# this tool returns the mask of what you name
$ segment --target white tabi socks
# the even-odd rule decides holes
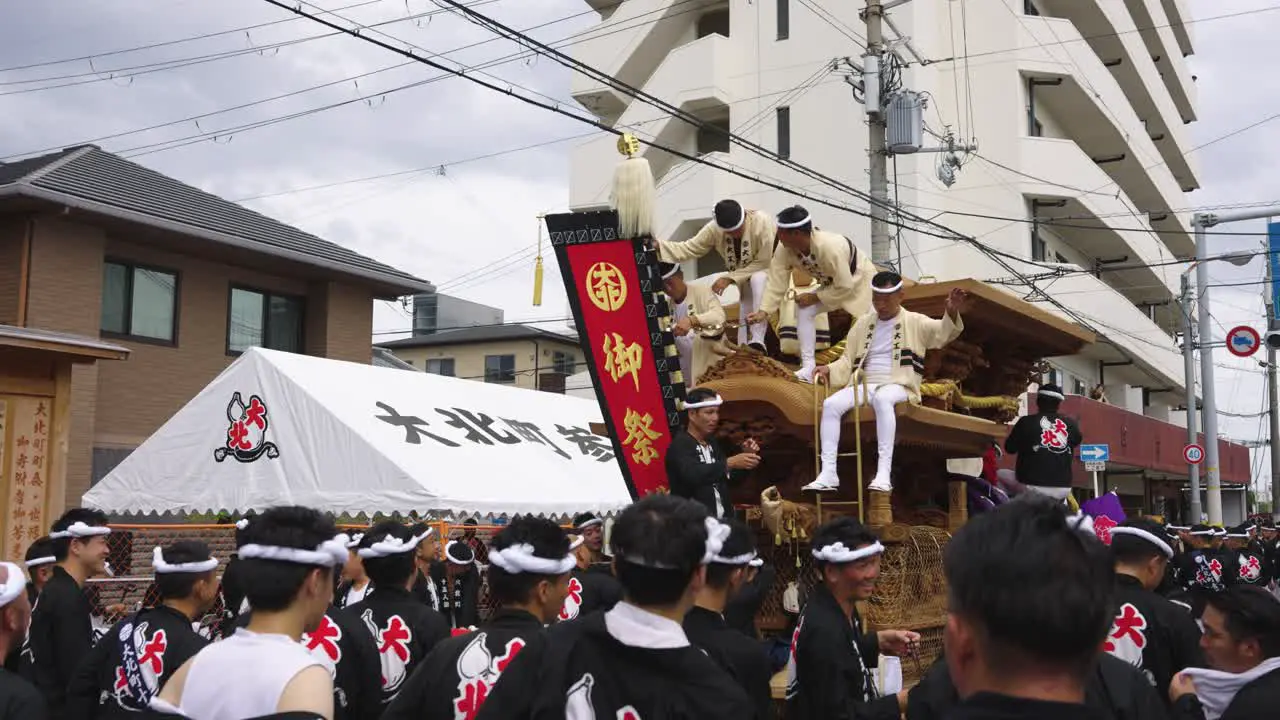
[[[806,307],[797,307],[797,332],[800,349],[801,367],[794,375],[804,383],[813,383],[813,373],[816,366],[815,359],[816,333],[815,320],[820,308],[819,304]]]

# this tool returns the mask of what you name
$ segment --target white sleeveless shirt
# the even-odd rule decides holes
[[[182,691],[179,712],[193,720],[239,720],[276,713],[283,690],[293,678],[310,666],[325,664],[307,650],[305,646],[282,634],[258,634],[242,628],[229,638],[209,645],[194,656]]]

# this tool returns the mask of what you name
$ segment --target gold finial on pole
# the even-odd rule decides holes
[[[542,301],[543,280],[544,274],[543,259],[541,254],[542,224],[546,214],[539,214],[536,216],[537,228],[537,254],[535,264],[532,305],[541,307]]]
[[[640,150],[640,142],[632,133],[623,133],[618,139],[616,145],[618,152],[628,158],[632,158],[639,154]]]

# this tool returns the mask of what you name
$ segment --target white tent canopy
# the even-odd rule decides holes
[[[589,422],[600,422],[600,410],[594,401],[537,391],[253,348],[240,357],[85,495],[84,504],[114,513],[245,512],[283,504],[306,505],[338,514],[400,513],[562,516],[582,511],[613,512],[629,504],[630,498],[608,439],[590,434]]]

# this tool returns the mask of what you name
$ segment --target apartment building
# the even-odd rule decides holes
[[[456,328],[379,343],[376,348],[393,353],[399,360],[425,372],[466,379],[559,393],[565,393],[566,378],[576,373],[584,357],[577,337],[532,326],[517,324],[498,324]]]
[[[1185,426],[1183,367],[1178,348],[1176,303],[1182,266],[1167,263],[1193,254],[1188,197],[1200,184],[1187,125],[1196,119],[1196,90],[1186,59],[1194,50],[1185,0],[913,0],[890,9],[886,38],[909,37],[911,43],[897,43],[903,87],[927,94],[925,146],[938,146],[948,133],[980,150],[966,155],[950,186],[938,178],[944,154],[923,152],[890,157],[890,196],[906,210],[936,220],[1011,258],[1015,273],[966,243],[902,229],[895,258],[905,274],[925,280],[969,277],[1004,282],[1010,291],[1097,329],[1101,341],[1080,356],[1054,359],[1054,377],[1076,395],[1104,389],[1114,413],[1114,437],[1089,438],[1123,448],[1124,413]],[[659,183],[658,232],[663,238],[686,239],[709,219],[715,201],[729,196],[770,212],[798,202],[811,210],[819,226],[846,234],[865,250],[870,248],[866,203],[726,141],[725,129],[791,160],[862,189],[868,188],[866,111],[852,88],[866,43],[861,1],[783,0],[737,3],[694,0],[630,0],[619,5],[588,0],[600,13],[599,39],[574,45],[576,58],[696,115],[711,127],[698,128],[577,74],[572,94],[586,109],[637,136],[826,198],[856,212],[833,209],[651,148],[645,151]],[[610,174],[617,160],[613,137],[600,137],[574,148],[570,205],[577,210],[607,206]],[[1177,480],[1174,474],[1140,465],[1131,469],[1139,480]],[[718,256],[698,261],[698,276],[721,270]],[[1231,474],[1224,461],[1223,479],[1247,480],[1248,467]],[[1027,286],[1016,276],[1061,274]],[[1045,303],[1048,294],[1067,310]]]
[[[65,502],[76,505],[89,484],[107,473],[246,349],[255,346],[363,363],[372,363],[372,303],[376,298],[390,299],[430,288],[425,281],[92,146],[83,146],[0,166],[0,324],[101,339],[128,350],[127,360],[73,367]]]

